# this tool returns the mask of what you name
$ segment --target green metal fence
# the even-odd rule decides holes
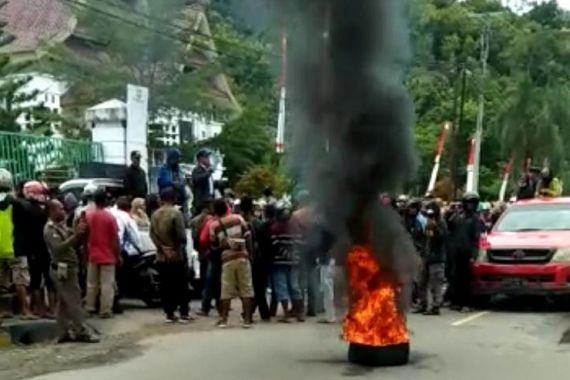
[[[28,179],[41,179],[50,184],[58,184],[77,175],[79,164],[87,162],[103,162],[103,148],[101,144],[85,141],[60,139],[21,133],[0,132],[0,167],[5,168],[11,171],[16,181]]]

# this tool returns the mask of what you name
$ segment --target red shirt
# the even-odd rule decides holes
[[[87,212],[86,216],[88,228],[88,240],[87,244],[88,250],[88,258],[90,263],[100,265],[113,265],[117,264],[117,257],[116,252],[118,236],[118,227],[115,219],[109,211],[100,209],[94,209]]]

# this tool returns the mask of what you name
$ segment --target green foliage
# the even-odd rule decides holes
[[[243,113],[238,117],[228,122],[220,135],[208,141],[202,142],[184,150],[196,151],[196,147],[207,146],[221,151],[224,156],[224,164],[227,169],[226,173],[231,184],[235,184],[242,174],[246,172],[256,165],[276,162],[272,141],[272,130],[276,124],[277,115],[276,78],[270,67],[270,58],[273,54],[270,45],[263,36],[255,35],[248,32],[243,28],[231,17],[222,1],[210,12],[209,17],[215,39],[219,49],[223,52],[220,61],[223,71],[232,81],[232,88],[236,97],[243,108]]]
[[[533,157],[536,165],[548,160],[555,170],[564,171],[569,158],[570,134],[568,126],[570,110],[567,106],[570,100],[570,44],[567,37],[568,13],[560,9],[555,1],[534,5],[527,14],[516,14],[502,7],[500,2],[492,0],[414,0],[411,7],[412,23],[412,37],[415,49],[414,66],[409,72],[407,84],[416,104],[416,143],[422,163],[414,186],[422,193],[428,180],[433,158],[433,151],[441,123],[446,120],[455,122],[455,132],[448,140],[440,177],[445,178],[450,175],[453,165],[451,153],[455,151],[459,169],[456,186],[460,190],[465,182],[464,170],[470,139],[475,131],[479,94],[483,91],[485,98],[484,139],[482,149],[480,180],[480,191],[484,197],[496,198],[500,185],[502,170],[505,162],[514,157],[518,169],[525,157]],[[480,46],[481,34],[486,25],[490,33],[490,47],[487,76],[482,76],[480,60]],[[461,81],[463,72],[467,72],[465,90]]]
[[[279,197],[287,190],[288,184],[287,177],[282,173],[278,167],[267,165],[258,165],[250,168],[247,172],[242,175],[236,184],[234,189],[239,196],[249,196],[255,199],[259,198],[263,189],[270,187],[273,189],[275,196]]]

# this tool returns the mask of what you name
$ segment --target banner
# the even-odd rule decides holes
[[[147,147],[148,125],[148,107],[149,93],[148,88],[129,84],[127,87],[127,117],[126,140],[126,152],[125,163],[130,164],[130,155],[132,151],[136,150],[140,152],[142,156],[141,162],[141,166],[148,174],[148,151]]]

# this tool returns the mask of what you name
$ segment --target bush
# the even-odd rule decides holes
[[[234,188],[238,196],[248,196],[257,199],[262,195],[262,191],[268,187],[272,187],[275,197],[279,197],[288,189],[288,179],[279,168],[269,165],[258,165],[252,167],[244,174],[239,179]]]

